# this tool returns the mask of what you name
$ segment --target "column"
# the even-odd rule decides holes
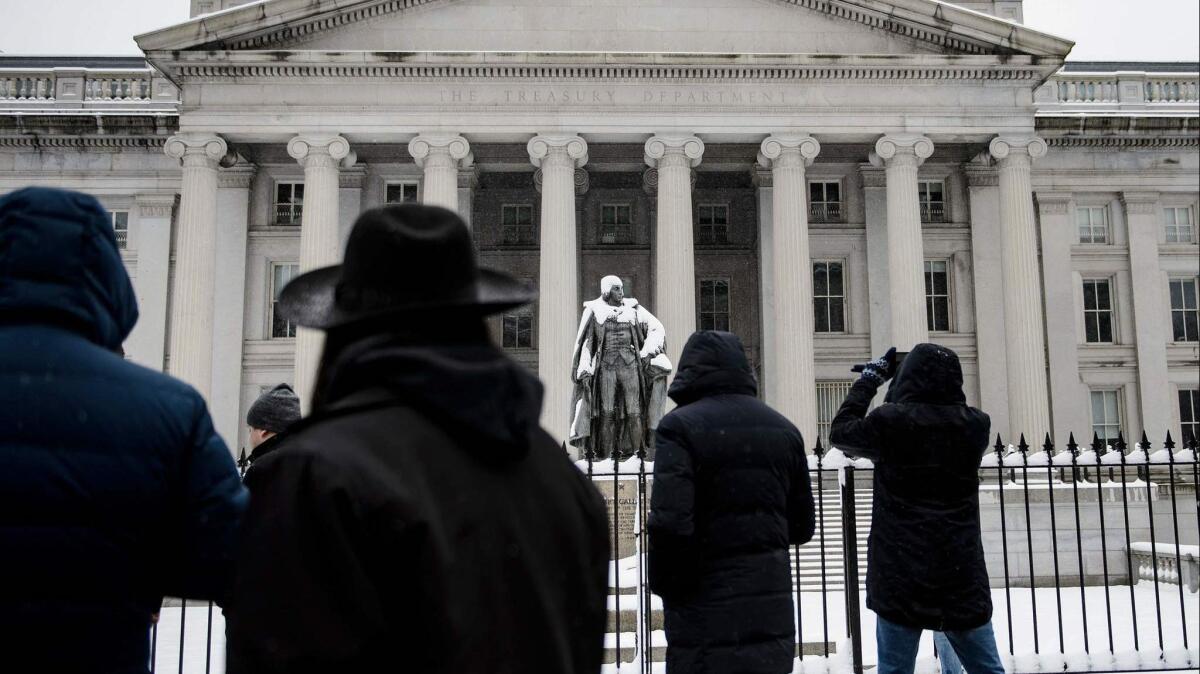
[[[569,432],[573,378],[571,368],[573,347],[580,315],[578,281],[578,261],[575,171],[588,161],[586,141],[577,135],[539,135],[528,141],[527,148],[531,161],[541,171],[541,200],[538,319],[538,371],[545,388],[542,416],[542,426],[561,442],[566,440]]]
[[[1000,243],[999,178],[997,170],[990,163],[990,158],[985,158],[986,164],[968,166],[966,170],[969,199],[973,289],[980,396],[980,405],[990,416],[994,433],[1000,433],[1007,441],[1010,436],[1008,405],[1008,379],[1005,338],[1005,315],[1003,309],[1003,274]]]
[[[889,287],[888,240],[886,177],[883,168],[863,163],[859,168],[864,190],[864,213],[866,229],[866,246],[870,343],[870,352],[873,356],[882,354],[894,343],[892,339]]]
[[[770,135],[760,146],[759,164],[771,167],[773,188],[772,207],[772,284],[774,291],[774,344],[788,347],[776,349],[776,363],[773,372],[780,378],[774,389],[778,397],[776,409],[798,426],[804,437],[812,439],[817,435],[813,321],[812,268],[809,251],[806,170],[820,151],[820,144],[809,135]]]
[[[762,359],[760,388],[766,402],[776,408],[779,402],[778,381],[785,375],[778,367],[775,337],[775,304],[773,258],[773,178],[771,170],[756,166],[752,174],[754,184],[757,189],[757,202],[759,225],[759,255],[762,335]]]
[[[1167,345],[1172,339],[1169,308],[1163,304],[1167,282],[1160,266],[1158,248],[1159,231],[1161,224],[1158,218],[1159,193],[1125,192],[1122,196],[1127,222],[1133,301],[1133,316],[1138,374],[1138,398],[1141,405],[1142,428],[1157,443],[1173,425],[1172,411],[1178,403],[1172,396],[1168,373]]]
[[[250,189],[255,173],[253,166],[243,165],[220,172],[217,200],[218,216],[216,274],[214,306],[220,307],[220,318],[214,321],[213,378],[210,411],[218,434],[222,436],[228,447],[236,453],[243,423],[241,416],[241,385],[243,372],[244,310],[246,291],[247,244],[249,223]]]
[[[163,148],[167,155],[180,160],[182,165],[181,195],[176,246],[176,260],[169,328],[169,372],[195,387],[207,401],[211,390],[215,268],[217,221],[216,204],[219,164],[228,152],[227,144],[218,136],[200,133],[182,133],[169,139]]]
[[[918,168],[933,152],[933,143],[925,136],[908,134],[885,135],[877,141],[872,162],[885,167],[886,191],[887,251],[889,282],[889,307],[892,344],[900,351],[908,351],[916,344],[928,341],[923,266],[924,259],[918,191]]]
[[[176,198],[174,194],[158,195],[139,195],[136,199],[137,214],[134,245],[138,255],[135,288],[139,312],[139,319],[127,341],[127,349],[133,361],[157,371],[164,371],[167,330],[171,226]]]
[[[666,333],[666,353],[673,363],[678,363],[684,344],[696,328],[696,287],[691,184],[692,168],[700,163],[705,146],[697,136],[681,135],[656,135],[645,143],[645,163],[657,171],[657,219],[655,249],[655,305],[651,309],[664,325]]]
[[[415,162],[424,170],[422,202],[426,204],[438,206],[459,212],[458,182],[460,163],[469,165],[473,162],[468,141],[461,136],[454,134],[421,134],[410,141],[408,149]]]
[[[1073,431],[1079,442],[1090,442],[1089,421],[1089,394],[1079,375],[1077,320],[1083,307],[1076,307],[1076,293],[1079,286],[1070,264],[1072,244],[1078,240],[1078,232],[1070,210],[1072,194],[1068,192],[1038,192],[1036,196],[1040,220],[1040,238],[1042,257],[1041,271],[1044,289],[1049,379],[1048,379],[1053,438],[1061,445]]]
[[[1010,438],[1022,434],[1035,445],[1050,429],[1041,279],[1038,267],[1037,232],[1031,190],[1031,161],[1046,154],[1047,144],[1037,136],[999,137],[992,140],[988,151],[998,160],[1002,264],[1003,268],[1006,353],[1009,387]]]
[[[305,181],[305,197],[302,215],[299,269],[301,273],[336,263],[340,257],[339,244],[339,167],[343,161],[352,158],[348,141],[339,135],[329,136],[297,136],[288,143],[288,153],[304,167]],[[296,337],[294,387],[306,414],[311,408],[311,397],[324,339],[322,331],[299,328]]]

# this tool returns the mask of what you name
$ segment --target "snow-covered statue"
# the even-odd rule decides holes
[[[666,397],[666,380],[673,367],[664,352],[665,332],[662,323],[634,299],[625,298],[621,278],[606,275],[601,282],[601,297],[585,303],[574,350],[572,370],[576,386],[573,393],[570,443],[584,452],[591,450],[597,459],[630,457],[644,447],[652,459],[653,444],[649,440],[663,414]]]

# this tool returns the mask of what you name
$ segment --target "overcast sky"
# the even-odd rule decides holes
[[[1077,41],[1070,60],[1200,60],[1200,1],[1190,0],[1024,0],[1025,25]],[[0,51],[9,54],[54,54],[121,55],[140,54],[131,36],[187,19],[190,2],[186,0],[0,0]]]

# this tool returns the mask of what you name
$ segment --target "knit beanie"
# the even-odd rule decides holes
[[[278,433],[284,432],[301,417],[300,408],[300,400],[288,384],[280,384],[262,394],[251,406],[247,414],[246,422],[250,427]]]

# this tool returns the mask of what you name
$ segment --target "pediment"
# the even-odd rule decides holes
[[[654,4],[637,0],[263,0],[137,37],[138,44],[148,53],[173,51],[444,52],[579,52],[712,54],[907,55],[1022,55],[1064,58],[1072,43],[992,17],[930,0],[668,0]]]

